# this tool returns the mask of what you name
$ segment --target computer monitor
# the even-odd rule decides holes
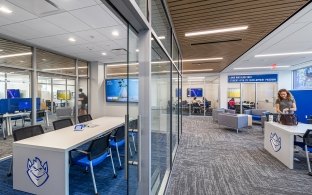
[[[32,107],[32,105],[30,101],[21,101],[18,103],[18,107],[19,111],[31,111]]]
[[[7,98],[10,99],[16,98],[20,98],[20,90],[18,89],[7,89]]]

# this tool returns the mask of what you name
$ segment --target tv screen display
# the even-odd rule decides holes
[[[202,97],[203,95],[203,89],[201,88],[187,88],[187,97]]]
[[[16,98],[20,98],[20,90],[18,89],[7,89],[7,98],[10,99]]]
[[[67,91],[67,95],[66,93],[66,90],[57,90],[57,99],[60,100],[71,100],[71,93],[68,89]]]
[[[31,111],[32,107],[31,101],[20,101],[18,104],[18,110],[21,111]]]
[[[109,102],[127,102],[128,94],[129,96],[129,102],[138,102],[138,79],[129,79],[129,83],[128,85],[128,81],[125,77],[125,79],[108,79],[107,78],[105,88],[106,86],[106,101]],[[129,95],[127,92],[127,87],[129,87]]]

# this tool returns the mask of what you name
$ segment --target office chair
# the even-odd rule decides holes
[[[65,119],[63,119],[51,122],[53,123],[54,130],[56,130],[71,126],[73,126],[72,120],[69,118]]]
[[[44,110],[37,110],[37,122],[40,122],[44,120],[43,118],[45,117],[46,113]],[[32,113],[31,111],[29,117],[27,117],[23,120],[26,122],[31,122],[32,114]]]
[[[312,174],[310,162],[309,157],[309,153],[312,153],[312,129],[308,129],[304,135],[303,136],[304,150],[306,153],[307,162],[308,166],[308,175],[312,176]]]
[[[122,169],[121,160],[120,161],[119,147],[120,147],[124,146],[125,142],[125,126],[121,126],[114,130],[113,131],[111,135],[110,144],[110,146],[115,148],[116,149],[119,163],[119,169]],[[129,149],[131,157],[132,157],[132,151],[129,143]]]
[[[107,133],[107,134],[93,140],[90,145],[88,149],[86,151],[82,150],[75,149],[73,150],[82,154],[83,155],[79,156],[72,160],[73,164],[75,164],[84,167],[89,167],[91,171],[93,184],[94,188],[95,194],[98,194],[97,189],[94,173],[93,167],[98,165],[104,161],[107,157],[110,157],[114,175],[113,177],[115,178],[117,177],[113,161],[111,148],[110,147],[109,138],[110,140],[111,133]]]
[[[81,123],[89,121],[93,120],[92,119],[92,118],[90,114],[85,114],[87,115],[82,115],[78,116],[78,122]]]
[[[17,141],[21,140],[35,136],[39,135],[44,133],[44,131],[41,125],[33,125],[35,126],[30,126],[21,128],[13,131],[13,136],[14,142]],[[13,156],[12,159],[10,166],[9,171],[7,175],[8,177],[12,175],[13,163]]]

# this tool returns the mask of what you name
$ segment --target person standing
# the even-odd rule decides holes
[[[84,93],[82,88],[80,88],[79,91],[79,98],[78,100],[80,103],[79,115],[83,115],[87,114],[87,106],[88,100],[86,94]]]
[[[292,96],[288,90],[284,89],[280,89],[278,92],[278,98],[276,100],[275,104],[275,108],[277,113],[292,113],[297,110],[295,99]]]

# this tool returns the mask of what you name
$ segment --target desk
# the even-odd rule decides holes
[[[28,192],[33,194],[56,195],[69,195],[69,151],[81,145],[90,141],[99,136],[124,124],[124,117],[103,117],[88,122],[88,124],[93,124],[81,131],[74,131],[73,126],[54,131],[26,139],[19,141],[13,143],[13,188],[22,191]],[[35,174],[39,170],[37,174],[42,176],[37,181],[33,179],[30,179],[36,177],[28,171],[34,169]]]
[[[12,129],[11,118],[14,117],[21,117],[23,122],[22,121],[24,127],[24,119],[25,117],[30,115],[30,113],[28,112],[20,112],[18,113],[7,114],[9,113],[5,114],[3,114],[3,117],[5,121],[6,128],[8,135],[12,135]],[[3,134],[4,138],[5,140],[5,134]]]
[[[294,135],[302,135],[305,133],[307,129],[312,129],[312,125],[310,124],[306,124],[300,123],[296,126],[288,126],[275,122],[265,122],[264,133],[264,148],[271,154],[289,168],[293,170],[294,148]]]

